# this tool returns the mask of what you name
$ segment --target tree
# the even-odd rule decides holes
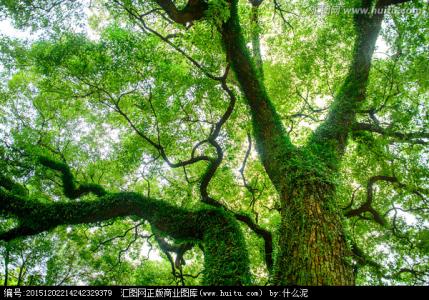
[[[99,260],[87,252],[81,261],[90,261],[103,279],[88,278],[87,283],[116,283],[115,272],[130,274],[138,266],[145,268],[140,256],[134,253],[120,263],[126,251],[143,247],[142,240],[155,241],[180,284],[200,282],[197,275],[183,273],[187,252],[197,258],[189,267],[196,272],[203,251],[203,284],[232,285],[258,283],[312,285],[352,285],[357,283],[423,283],[428,279],[428,167],[428,75],[427,64],[428,18],[405,11],[410,8],[424,9],[423,1],[371,0],[342,2],[341,13],[322,16],[307,13],[321,7],[312,1],[297,3],[225,0],[95,1],[89,23],[97,37],[78,32],[79,9],[83,5],[77,1],[33,1],[1,1],[5,13],[17,26],[39,28],[43,32],[33,43],[3,38],[2,128],[0,209],[4,217],[0,239],[6,242],[54,230],[64,240],[72,230],[77,236],[76,251],[82,251],[84,238],[97,249],[119,239],[117,264],[105,252]],[[392,55],[379,59],[373,58],[380,32]],[[143,268],[138,275],[130,275],[129,282],[145,283]],[[52,257],[53,274],[59,269]],[[252,156],[254,143],[258,158]]]

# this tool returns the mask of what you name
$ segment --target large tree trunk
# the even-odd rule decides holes
[[[335,185],[327,178],[338,171],[342,156],[346,147],[348,134],[355,118],[356,110],[364,103],[372,56],[383,18],[383,14],[365,15],[355,15],[356,35],[352,61],[347,78],[336,97],[325,122],[317,129],[304,148],[298,148],[293,145],[284,129],[281,119],[270,100],[258,75],[257,69],[249,54],[240,27],[237,8],[237,0],[231,0],[231,16],[222,26],[221,33],[227,57],[234,71],[251,112],[254,134],[260,159],[267,173],[278,192],[282,203],[281,217],[282,221],[278,234],[277,254],[273,276],[275,284],[322,285],[354,285],[353,269],[349,259],[350,255],[343,232],[341,218],[342,212],[338,210],[335,200]],[[373,1],[363,1],[362,6],[370,8]]]
[[[282,221],[279,229],[278,252],[276,258],[274,272],[274,284],[279,285],[354,285],[354,278],[352,265],[347,260],[350,254],[346,242],[340,217],[336,207],[333,188],[323,183],[311,183],[307,184],[298,184],[283,195]]]
[[[273,274],[273,283],[277,285],[354,285],[353,267],[346,262],[349,253],[344,236],[339,212],[336,208],[334,197],[334,187],[320,174],[329,174],[331,170],[327,172],[325,163],[321,163],[320,157],[314,154],[314,148],[304,152],[293,146],[283,127],[280,119],[270,100],[260,79],[256,68],[250,57],[249,52],[245,45],[238,19],[236,1],[232,1],[231,18],[224,24],[221,32],[227,56],[236,75],[251,111],[255,138],[257,143],[259,155],[267,173],[278,192],[282,202],[281,218],[282,222],[278,232],[277,254]],[[321,173],[316,170],[320,165],[324,165]]]

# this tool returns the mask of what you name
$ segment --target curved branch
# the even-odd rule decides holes
[[[232,17],[223,26],[221,31],[229,62],[239,78],[240,83],[244,88],[246,97],[251,108],[258,148],[265,167],[269,172],[271,180],[276,183],[276,187],[280,190],[280,177],[276,176],[276,167],[273,162],[280,163],[285,157],[283,150],[289,150],[293,147],[286,134],[280,119],[270,101],[263,86],[257,78],[257,74],[244,43],[238,19],[236,0],[231,0]],[[210,74],[197,62],[159,33],[147,26],[143,19],[131,9],[119,3],[132,17],[139,21],[142,29],[148,31],[157,36],[187,58],[193,64],[204,73],[207,77],[220,82],[222,87],[230,98],[229,106],[221,118],[215,125],[213,131],[206,141],[216,149],[217,158],[208,160],[209,165],[201,180],[200,187],[200,192],[203,202],[216,207],[223,207],[223,205],[208,195],[207,188],[223,158],[223,151],[216,140],[222,126],[229,118],[233,110],[236,101],[235,96],[226,83],[229,64],[223,76],[217,77]],[[171,1],[156,0],[158,4],[166,11],[170,18],[179,23],[184,24],[199,19],[198,15],[185,14],[186,7],[180,12]],[[266,250],[267,266],[272,265],[272,242],[271,233],[262,229],[249,218],[236,214],[236,218],[245,223],[256,233],[264,238]],[[196,9],[202,0],[190,0],[187,5],[189,9],[193,4]],[[240,65],[244,58],[244,66]],[[269,140],[264,139],[269,136]],[[283,149],[283,145],[288,146]]]
[[[393,183],[400,183],[396,177],[379,175],[378,176],[374,176],[370,178],[367,184],[367,190],[366,188],[367,197],[366,202],[362,204],[359,208],[355,209],[351,209],[345,213],[345,217],[361,216],[363,212],[368,212],[372,214],[374,221],[382,226],[386,226],[386,222],[384,218],[372,207],[373,197],[373,186],[379,181],[385,181]]]
[[[39,161],[42,165],[50,169],[60,172],[63,186],[64,195],[70,199],[75,199],[83,196],[87,194],[92,193],[99,197],[108,194],[103,187],[97,184],[89,184],[87,183],[76,186],[75,180],[73,175],[69,167],[65,164],[60,162],[54,161],[44,156],[40,156]]]
[[[206,10],[207,10],[208,6],[207,2],[200,0],[189,0],[187,4],[183,9],[179,10],[174,4],[171,0],[155,0],[161,8],[163,8],[170,18],[177,23],[185,25],[194,21],[199,20],[203,18]]]
[[[107,194],[95,200],[74,202],[55,202],[47,203],[13,194],[0,187],[0,212],[16,217],[20,222],[19,227],[0,234],[0,240],[7,241],[16,238],[36,234],[53,229],[57,226],[99,222],[118,217],[136,216],[148,221],[151,225],[175,239],[203,242],[205,253],[204,283],[210,285],[240,285],[250,283],[250,274],[248,266],[248,258],[244,238],[236,221],[227,213],[218,209],[204,209],[197,211],[189,211],[172,205],[162,200],[148,198],[136,193],[128,192]]]
[[[222,127],[227,121],[230,117],[234,109],[237,100],[235,95],[231,89],[227,86],[226,80],[229,70],[229,65],[228,65],[222,78],[221,87],[226,92],[230,99],[229,104],[226,110],[219,120],[215,125],[213,130],[207,140],[209,144],[215,148],[216,152],[216,158],[210,160],[209,166],[207,168],[202,178],[200,185],[200,193],[202,197],[202,201],[213,206],[218,207],[222,206],[220,203],[208,195],[207,188],[215,173],[219,167],[222,162],[223,158],[223,151],[216,139],[219,135]]]

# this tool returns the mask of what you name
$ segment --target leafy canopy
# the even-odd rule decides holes
[[[131,191],[166,200],[179,207],[193,209],[201,207],[200,183],[211,162],[202,160],[179,168],[170,168],[169,163],[185,162],[192,156],[216,157],[216,149],[203,141],[208,138],[227,109],[230,99],[221,86],[206,74],[222,75],[226,66],[222,45],[216,27],[229,18],[227,4],[220,0],[208,1],[207,20],[183,26],[169,22],[153,1],[123,1],[124,7],[113,1],[35,1],[0,1],[1,15],[19,28],[32,28],[34,37],[24,40],[4,35],[0,39],[1,76],[0,91],[0,176],[11,178],[25,186],[25,193],[46,201],[70,201],[64,195],[60,175],[36,162],[39,155],[66,162],[77,181],[101,185],[111,192]],[[354,262],[358,271],[357,284],[410,284],[427,282],[429,266],[428,180],[429,60],[429,17],[394,10],[386,16],[371,72],[366,101],[358,116],[341,168],[341,177],[335,179],[338,184],[338,206],[346,212],[360,207],[371,194],[373,207],[386,223],[375,222],[370,211],[344,219],[350,245],[364,250],[364,254]],[[201,249],[196,246],[187,250],[182,258],[165,250],[165,243],[182,248],[186,241],[177,244],[138,219],[121,218],[97,224],[63,227],[37,236],[2,244],[0,251],[8,260],[10,284],[200,284],[203,256]],[[279,1],[264,1],[258,12],[265,86],[293,142],[301,146],[326,116],[328,108],[343,82],[352,53],[353,16],[349,14],[316,15],[317,1]],[[278,199],[248,136],[252,129],[249,113],[233,75],[229,73],[227,81],[238,100],[231,116],[219,132],[218,142],[223,152],[223,159],[208,187],[209,194],[231,210],[248,215],[262,227],[274,232],[280,220]],[[262,239],[242,224],[255,284],[266,284],[267,276]],[[251,4],[241,0],[239,10],[242,27],[249,42],[254,29]],[[141,27],[141,23],[123,8],[133,6],[155,33]],[[2,215],[0,230],[5,231],[16,226],[16,220]],[[428,12],[422,0],[409,5]],[[376,176],[390,176],[390,180],[370,180]],[[343,5],[342,1],[325,1],[330,5]],[[87,194],[82,199],[94,199],[95,195]],[[154,144],[162,146],[165,158]],[[5,260],[0,269],[5,275]]]

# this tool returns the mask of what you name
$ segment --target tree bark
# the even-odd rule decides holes
[[[332,109],[327,121],[319,130],[309,144],[301,149],[294,147],[286,133],[279,117],[266,92],[255,65],[246,46],[242,35],[237,12],[237,1],[231,0],[231,15],[228,21],[224,23],[221,32],[227,58],[233,69],[250,108],[258,152],[265,169],[281,199],[281,225],[278,231],[278,241],[273,278],[273,284],[300,285],[354,285],[354,277],[352,265],[347,261],[351,253],[347,246],[340,217],[342,212],[338,211],[335,201],[335,185],[332,180],[332,171],[337,172],[337,167],[332,168],[331,157],[339,161],[345,147],[348,132],[357,108],[364,98],[372,54],[383,16],[365,17],[357,19],[358,32],[353,61],[349,75]],[[328,154],[320,154],[320,148]]]
[[[253,125],[253,132],[256,142],[256,146],[262,163],[273,184],[279,193],[285,185],[284,178],[284,161],[287,161],[293,154],[295,148],[285,130],[280,117],[270,99],[261,80],[258,76],[258,72],[247,47],[242,33],[238,15],[237,0],[230,0],[230,17],[222,26],[220,31],[227,58],[236,76],[249,107]]]
[[[276,257],[273,278],[273,284],[278,285],[354,285],[354,278],[353,269],[348,258],[351,254],[347,246],[340,216],[335,201],[333,187],[322,183],[315,183],[303,184],[298,183],[290,192],[282,197],[285,206],[282,210],[282,219],[279,231],[278,252]]]
[[[83,200],[76,202],[55,202],[47,203],[34,199],[14,194],[0,187],[0,211],[16,218],[21,222],[19,226],[6,232],[0,233],[0,240],[6,241],[47,231],[61,225],[87,224],[107,220],[118,217],[136,216],[146,220],[160,231],[174,239],[201,242],[204,247],[204,278],[203,283],[207,285],[241,285],[250,284],[250,276],[248,256],[244,238],[237,222],[233,216],[220,209],[203,209],[195,211],[189,211],[170,204],[164,201],[145,197],[137,193],[128,192],[107,194],[95,200]]]
[[[259,19],[259,5],[256,5],[252,3],[251,22],[251,37],[253,57],[257,71],[258,71],[258,76],[260,81],[263,81],[264,77],[263,68],[263,64],[261,52],[260,37],[260,33],[261,29]]]

